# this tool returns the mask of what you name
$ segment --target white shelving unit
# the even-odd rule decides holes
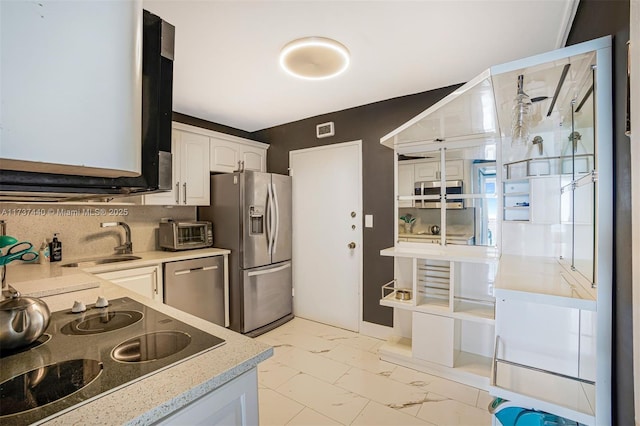
[[[488,390],[491,369],[492,343],[494,334],[495,300],[491,294],[497,261],[495,257],[471,256],[465,257],[464,252],[455,254],[456,250],[452,248],[452,255],[440,254],[435,251],[386,250],[381,254],[395,256],[396,280],[386,285],[379,304],[395,308],[396,321],[406,324],[404,330],[399,330],[399,335],[389,340],[379,350],[381,359]],[[411,300],[402,300],[395,297],[399,291],[404,295],[408,291],[411,295]]]
[[[379,304],[394,308],[394,335],[378,352],[385,360],[491,391],[491,395],[510,400],[513,405],[543,411],[588,425],[610,424],[611,418],[612,270],[613,172],[611,96],[612,82],[611,68],[612,40],[609,36],[492,67],[381,139],[381,144],[393,149],[396,156],[440,152],[442,170],[449,152],[473,146],[484,154],[473,157],[474,171],[481,171],[479,164],[494,162],[497,171],[491,183],[495,182],[498,210],[495,220],[496,247],[469,247],[420,243],[417,238],[401,241],[395,228],[396,246],[381,251],[381,255],[395,257],[395,287],[411,291],[411,300],[397,300],[393,289],[383,295]],[[529,95],[535,86],[554,94],[545,116],[530,124],[532,140],[520,143],[512,138],[514,86],[521,79]],[[407,189],[397,192],[395,208],[422,203],[426,196],[413,194]],[[448,210],[440,209],[441,233],[446,234]],[[488,175],[471,174],[471,187],[482,184]],[[466,190],[459,198],[480,199],[485,194]],[[438,178],[434,167],[413,174]]]

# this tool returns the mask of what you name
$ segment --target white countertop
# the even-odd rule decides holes
[[[220,347],[209,351],[138,381],[79,406],[46,422],[51,425],[88,424],[127,424],[134,425],[149,424],[190,403],[253,368],[260,362],[272,356],[273,350],[270,346],[163,304],[151,300],[75,268],[62,268],[54,265],[18,265],[10,270],[12,278],[9,282],[19,291],[27,290],[33,283],[34,277],[42,283],[48,273],[51,279],[71,279],[74,285],[97,283],[93,287],[78,291],[62,293],[43,298],[52,312],[68,309],[76,299],[88,304],[94,303],[99,295],[108,298],[129,297],[191,325],[224,339],[226,343]],[[228,253],[228,250],[206,249],[175,253],[167,252],[135,253],[144,259],[124,263],[133,267],[180,259],[206,256]],[[41,272],[34,272],[31,268],[39,268]]]
[[[576,275],[559,263],[556,258],[507,255],[503,255],[500,260],[495,281],[495,296],[523,300],[536,303],[541,303],[596,311],[596,290],[584,285],[577,279]]]
[[[437,244],[423,243],[404,243],[406,244],[396,246],[381,250],[380,255],[385,256],[416,258],[444,260],[477,263],[484,263],[496,261],[500,258],[498,252],[495,248],[485,247],[461,245],[453,245],[441,246]]]
[[[69,259],[63,258],[63,262],[53,262],[48,264],[26,263],[15,262],[7,266],[7,283],[13,286],[25,296],[43,297],[69,291],[75,291],[98,286],[99,280],[85,273],[86,272],[95,273],[157,265],[167,262],[230,254],[230,250],[217,248],[199,249],[173,252],[169,251],[161,251],[141,252],[132,254],[142,259],[111,263],[82,268],[83,267],[62,267],[61,264],[80,260],[82,259]]]

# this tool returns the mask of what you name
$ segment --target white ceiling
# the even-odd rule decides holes
[[[326,113],[468,81],[490,66],[563,47],[579,0],[522,0],[306,1],[285,1],[143,0],[144,7],[176,26],[176,47],[174,67],[174,111],[248,131],[254,131]],[[351,66],[345,73],[332,80],[310,81],[292,78],[279,68],[278,57],[281,48],[290,41],[305,36],[319,36],[333,38],[346,46],[351,52]]]

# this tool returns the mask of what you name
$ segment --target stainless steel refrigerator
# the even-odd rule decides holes
[[[292,226],[291,177],[277,174],[246,171],[211,176],[211,206],[198,208],[198,219],[213,222],[214,246],[232,250],[229,259],[229,290],[230,328],[241,333],[256,336],[268,331],[293,318],[291,244]]]

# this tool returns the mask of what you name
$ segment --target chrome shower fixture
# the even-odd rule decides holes
[[[530,111],[532,103],[529,97],[523,90],[523,75],[518,76],[517,92],[512,111],[512,145],[524,145],[527,141],[529,139]]]
[[[538,152],[541,157],[543,154],[543,138],[540,136],[535,136],[532,141],[532,143],[535,147],[536,144],[538,147]]]
[[[577,131],[575,131],[570,134],[568,138],[572,145],[573,152],[576,153],[577,151],[578,142],[581,140],[581,134]]]

